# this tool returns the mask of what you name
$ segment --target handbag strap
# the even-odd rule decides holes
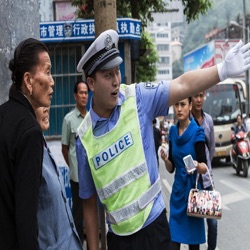
[[[206,164],[204,163],[206,166],[207,172],[209,176],[210,181],[212,186],[212,189],[215,190],[214,185],[212,181],[212,179],[208,168]],[[195,187],[197,190],[199,175],[200,175],[197,170],[196,183]]]

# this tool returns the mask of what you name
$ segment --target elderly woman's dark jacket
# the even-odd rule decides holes
[[[0,249],[27,250],[34,250],[38,249],[38,241],[37,237],[38,233],[37,220],[38,193],[41,175],[43,147],[43,138],[41,129],[36,119],[32,106],[26,97],[18,91],[11,91],[9,100],[0,106]]]

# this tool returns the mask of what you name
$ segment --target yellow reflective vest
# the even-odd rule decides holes
[[[121,107],[120,116],[114,128],[106,134],[99,136],[94,136],[92,130],[90,113],[88,113],[78,130],[78,134],[86,151],[90,168],[100,201],[104,204],[107,219],[110,223],[112,229],[115,234],[122,235],[129,235],[136,232],[141,229],[148,217],[152,208],[154,199],[161,190],[159,178],[152,186],[148,173],[148,169],[144,153],[136,105],[135,90],[135,85],[121,85],[121,90],[126,98]]]

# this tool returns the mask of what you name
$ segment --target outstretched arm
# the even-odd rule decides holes
[[[194,93],[198,93],[205,90],[214,85],[220,81],[218,73],[217,66],[213,66],[213,67],[201,69],[190,71],[187,72],[175,79],[170,82],[169,107],[173,105],[177,102],[186,98],[193,95]]]
[[[239,41],[234,47],[230,49],[223,62],[209,68],[200,69],[192,71],[187,72],[175,79],[170,82],[170,91],[169,106],[194,94],[205,90],[211,87],[219,82],[224,80],[230,77],[236,77],[244,72],[250,68],[250,42],[242,47],[242,41]]]

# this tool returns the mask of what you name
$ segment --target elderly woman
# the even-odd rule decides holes
[[[39,191],[38,216],[39,240],[39,249],[63,250],[82,250],[82,245],[78,236],[70,208],[67,201],[66,196],[65,189],[61,173],[55,162],[45,141],[43,142],[44,148],[43,161],[41,185]],[[35,112],[38,121],[41,127],[42,131],[46,131],[49,127],[49,108],[43,107],[39,107]]]
[[[9,61],[9,68],[12,73],[12,85],[9,94],[9,100],[0,106],[0,205],[0,249],[12,249],[25,250],[30,249],[34,250],[39,249],[38,238],[38,229],[37,216],[39,188],[41,181],[42,162],[43,152],[43,137],[41,129],[36,119],[34,110],[40,107],[50,107],[54,83],[51,73],[51,63],[47,48],[45,44],[36,39],[28,38],[20,43],[15,50],[14,54],[14,58]]]

